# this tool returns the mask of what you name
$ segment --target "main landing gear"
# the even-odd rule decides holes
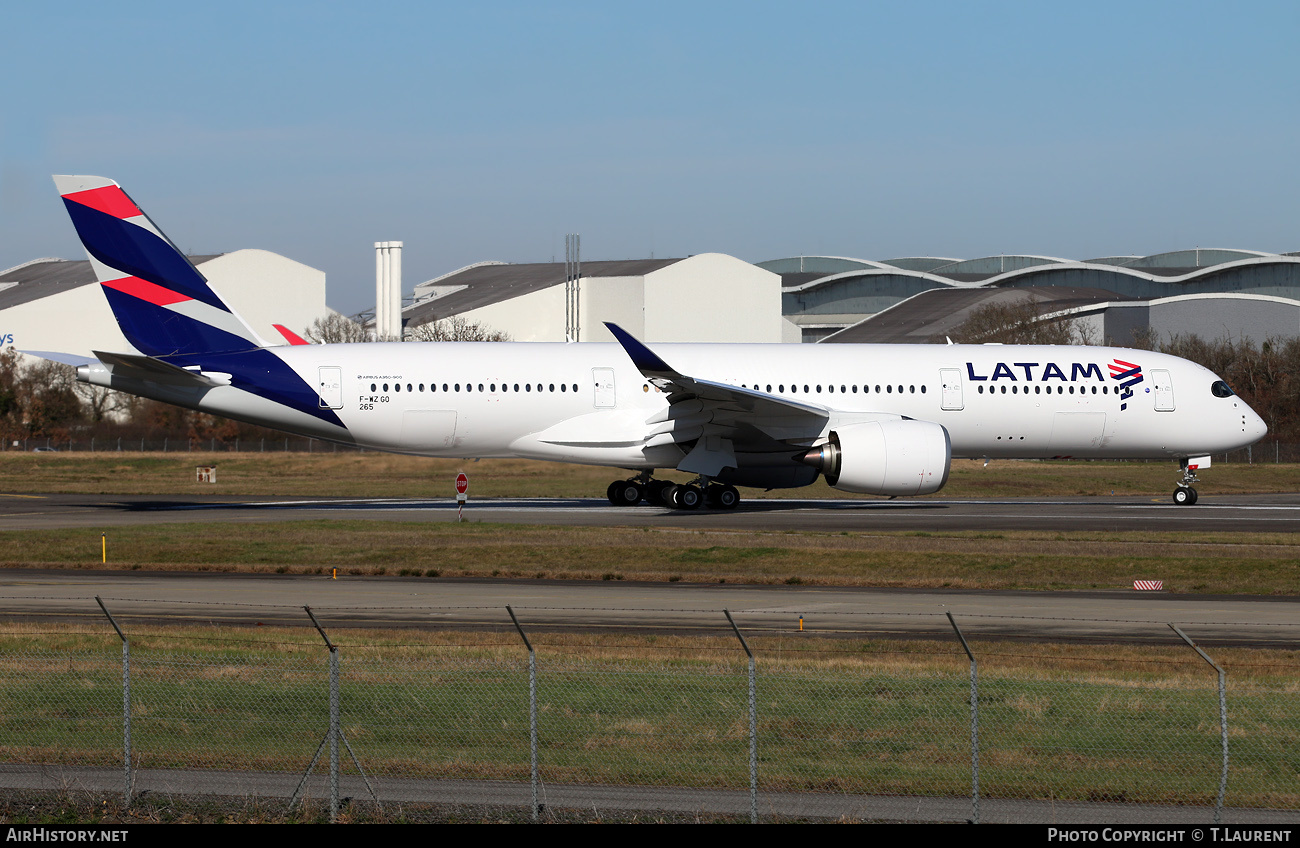
[[[1192,506],[1198,501],[1198,493],[1190,484],[1194,482],[1199,482],[1194,470],[1189,467],[1188,459],[1181,459],[1180,464],[1182,472],[1182,479],[1172,495],[1174,503],[1181,506]]]
[[[687,484],[676,484],[669,481],[651,479],[648,471],[633,478],[611,483],[606,491],[610,504],[617,506],[634,506],[644,501],[650,504],[670,507],[675,509],[694,510],[704,507],[727,510],[736,508],[740,501],[739,491],[733,486],[714,483],[703,476]]]

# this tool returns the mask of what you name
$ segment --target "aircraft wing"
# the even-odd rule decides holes
[[[736,467],[735,452],[793,452],[795,446],[787,441],[808,443],[819,435],[833,413],[825,406],[797,401],[738,386],[695,378],[678,372],[645,345],[615,324],[606,322],[606,326],[647,380],[667,393],[668,408],[647,419],[649,444],[698,441],[678,469],[713,476],[725,467]]]

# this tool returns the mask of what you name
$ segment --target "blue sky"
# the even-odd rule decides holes
[[[1211,246],[1300,251],[1300,3],[677,3],[69,3],[6,8],[0,91],[0,269],[39,256],[84,257],[48,179],[51,173],[97,174],[116,178],[184,250],[209,253],[259,246],[327,271],[331,306],[349,313],[373,305],[373,241],[403,240],[405,287],[480,260],[544,261],[563,257],[563,234],[580,231],[586,260],[725,252],[753,261],[805,253],[880,258],[919,254],[964,257],[1020,252],[1079,258]]]

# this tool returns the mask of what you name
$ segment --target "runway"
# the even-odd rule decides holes
[[[712,584],[350,577],[336,580],[315,576],[11,570],[0,572],[0,617],[99,619],[95,595],[105,597],[116,614],[139,620],[304,626],[306,604],[336,627],[508,628],[507,603],[532,627],[731,633],[721,610],[730,610],[741,625],[755,633],[797,633],[801,617],[806,634],[951,638],[950,611],[971,638],[1172,642],[1171,622],[1205,643],[1295,648],[1300,642],[1300,598],[1177,595],[1124,592],[1018,592]],[[974,500],[855,500],[753,499],[731,512],[685,512],[654,507],[618,508],[593,499],[479,499],[466,506],[466,520],[512,524],[824,532],[1046,530],[1300,532],[1300,495],[1206,496],[1192,508],[1152,498],[1081,498]],[[0,546],[6,530],[75,528],[172,523],[280,522],[312,519],[450,522],[458,520],[455,501],[402,499],[277,499],[0,494]]]
[[[108,626],[94,598],[100,596],[119,622],[182,623],[311,627],[303,606],[310,606],[326,628],[513,629],[506,606],[510,604],[523,624],[537,634],[552,630],[635,630],[641,632],[732,635],[724,609],[751,635],[823,636],[857,638],[955,638],[946,614],[951,612],[969,638],[1181,644],[1168,625],[1173,622],[1199,642],[1294,649],[1300,644],[1300,598],[1282,597],[1178,595],[1128,592],[1037,592],[887,589],[768,585],[347,576],[335,580],[327,576],[17,569],[0,571],[0,617],[10,620],[72,620]]]
[[[557,498],[471,500],[464,510],[464,520],[495,523],[587,526],[674,527],[694,529],[833,531],[1047,530],[1148,531],[1153,529],[1271,533],[1300,532],[1300,494],[1227,496],[1204,495],[1195,507],[1176,506],[1166,497],[1007,499],[837,499],[757,498],[744,501],[736,511],[683,511],[645,505],[631,508],[610,506],[605,500]],[[457,504],[451,499],[390,499],[185,497],[0,493],[0,531],[194,522],[272,522],[321,519],[448,522],[457,520]]]

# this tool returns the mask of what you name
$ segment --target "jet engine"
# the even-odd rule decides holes
[[[937,423],[910,419],[899,419],[857,424],[832,431],[828,442],[795,457],[799,461],[820,470],[831,486],[849,492],[895,496],[931,494],[942,488],[948,479],[951,457],[951,443],[946,429]]]

